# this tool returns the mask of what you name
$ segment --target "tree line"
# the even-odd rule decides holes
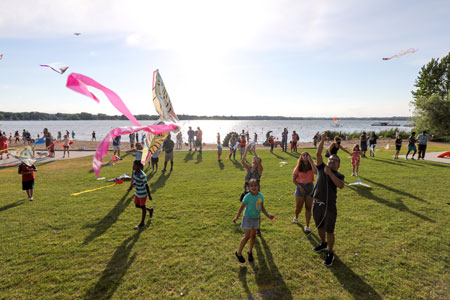
[[[71,114],[65,113],[60,113],[52,114],[40,112],[6,112],[0,111],[0,120],[59,120],[128,120],[125,116],[121,115],[92,114],[84,112]],[[294,117],[272,116],[208,116],[186,115],[183,114],[178,116],[180,120],[330,120],[333,118],[317,117]],[[338,119],[343,120],[393,120],[391,121],[400,120],[409,120],[411,117],[373,117],[367,118],[347,117]],[[155,115],[138,114],[134,117],[139,120],[157,120],[159,116]]]

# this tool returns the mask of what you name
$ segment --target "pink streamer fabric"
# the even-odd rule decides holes
[[[87,85],[98,89],[102,91],[109,100],[114,107],[115,107],[125,116],[136,126],[142,126],[135,118],[128,109],[124,103],[116,93],[100,84],[91,78],[84,75],[75,73],[71,73],[68,77],[66,87],[74,91],[84,95],[93,99],[97,102],[100,100],[92,93],[87,89]]]
[[[107,154],[110,142],[117,136],[122,135],[134,133],[142,130],[154,135],[162,134],[173,130],[177,130],[179,127],[173,124],[166,125],[159,125],[137,126],[120,127],[114,129],[109,132],[99,145],[94,156],[93,163],[93,169],[97,177],[98,177],[102,163],[102,159]]]

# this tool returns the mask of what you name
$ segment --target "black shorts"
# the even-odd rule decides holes
[[[29,180],[31,181],[26,181],[22,182],[22,190],[29,190],[33,189],[34,185],[34,180]]]
[[[328,233],[334,233],[335,226],[336,222],[337,214],[336,210],[327,208],[325,203],[324,202],[320,202],[314,201],[313,204],[313,217],[317,228],[322,228]]]
[[[159,159],[159,157],[157,157],[155,158],[151,157],[151,163],[158,163]]]
[[[396,150],[399,151],[401,150],[401,145],[396,145]]]

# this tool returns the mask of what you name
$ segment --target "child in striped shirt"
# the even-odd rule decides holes
[[[149,217],[151,218],[153,214],[153,208],[147,208],[146,203],[147,195],[151,201],[152,199],[147,181],[147,177],[143,170],[143,166],[140,161],[134,161],[133,168],[133,184],[131,185],[135,187],[135,192],[134,201],[136,208],[142,208],[142,216],[141,221],[138,225],[133,228],[138,229],[144,226],[145,219],[147,210],[149,213]]]

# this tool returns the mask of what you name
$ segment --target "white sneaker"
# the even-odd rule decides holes
[[[296,224],[298,223],[298,219],[294,217],[293,219],[293,223]]]
[[[310,233],[311,231],[311,229],[307,226],[305,226],[304,229],[305,233]]]
[[[354,172],[353,174],[352,172],[351,176],[355,176]]]
[[[359,173],[357,171],[356,176],[359,177]]]

